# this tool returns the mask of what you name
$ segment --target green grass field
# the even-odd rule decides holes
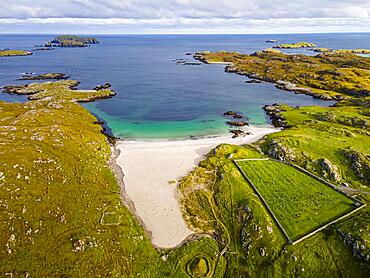
[[[355,208],[354,203],[351,199],[337,192],[328,186],[294,168],[286,164],[271,160],[239,160],[237,163],[245,174],[255,186],[290,237],[290,239],[294,241],[321,226],[328,223],[349,212]]]

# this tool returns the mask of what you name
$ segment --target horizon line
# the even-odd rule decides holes
[[[345,33],[352,34],[354,33],[359,34],[370,34],[370,31],[330,31],[316,32],[318,31],[311,32],[297,32],[275,33],[228,33],[224,32],[216,33],[96,33],[84,32],[80,33],[76,32],[70,32],[40,33],[36,33],[8,32],[4,33],[0,32],[0,35],[61,35],[65,34],[76,35],[129,35],[289,35],[312,34],[347,34]]]

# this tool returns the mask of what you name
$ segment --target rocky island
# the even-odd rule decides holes
[[[305,42],[301,41],[303,42],[293,43],[281,44],[274,46],[273,47],[273,48],[290,49],[307,48],[312,48],[317,47],[317,45],[313,43]]]
[[[109,89],[89,90],[76,90],[76,88],[79,84],[79,81],[73,80],[63,80],[59,81],[38,83],[34,83],[23,85],[11,85],[3,87],[3,92],[8,94],[29,95],[28,99],[33,100],[37,100],[48,99],[52,98],[54,100],[67,100],[75,102],[86,102],[93,101],[98,99],[102,99],[109,98],[115,95],[115,92]]]
[[[21,50],[11,50],[7,49],[5,50],[0,50],[0,57],[4,57],[21,56],[27,56],[32,55],[32,53],[31,51]]]
[[[23,74],[22,78],[19,80],[45,80],[52,79],[54,80],[67,79],[69,76],[63,73],[46,73],[37,75],[26,73],[27,74]]]
[[[79,36],[73,35],[63,35],[57,37],[51,41],[45,44],[45,47],[86,47],[90,45],[99,43],[99,42],[96,38],[92,37]]]

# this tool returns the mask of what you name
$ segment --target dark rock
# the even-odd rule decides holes
[[[285,119],[284,118],[280,113],[281,111],[279,107],[279,104],[275,104],[271,105],[266,105],[262,108],[264,109],[271,120],[272,124],[276,127],[286,127]]]
[[[230,130],[230,134],[231,133],[233,134],[232,138],[245,137],[246,135],[250,135],[251,134],[250,132],[246,132],[241,130]]]
[[[228,111],[223,114],[226,117],[231,117],[235,119],[241,119],[243,118],[242,114],[234,111]]]
[[[247,122],[243,121],[227,121],[226,123],[231,126],[237,126],[241,127],[244,126],[248,126],[249,124]]]
[[[225,72],[232,73],[236,73],[238,72],[238,68],[232,65],[227,65],[225,68]]]
[[[24,85],[7,85],[9,86],[5,86],[3,87],[3,91],[4,93],[13,94],[17,94],[18,91],[23,89],[27,87]]]
[[[262,83],[262,81],[260,80],[254,79],[249,80],[245,81],[245,83],[253,84],[254,83]]]
[[[98,91],[100,90],[112,88],[110,87],[112,86],[111,83],[108,82],[103,85],[98,85],[94,87],[94,90]]]

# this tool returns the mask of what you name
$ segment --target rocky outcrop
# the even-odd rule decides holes
[[[350,164],[350,167],[356,176],[360,179],[365,181],[370,182],[370,157],[360,153],[357,151],[349,149],[344,149],[343,152],[344,156],[349,164]]]
[[[197,52],[195,53],[194,53],[193,57],[194,59],[206,64],[208,63],[206,58],[205,55],[206,54],[210,52]]]
[[[225,68],[225,72],[232,73],[238,73],[238,68],[236,66],[232,65],[227,65]]]
[[[51,80],[49,79],[56,80],[67,79],[69,76],[63,73],[46,73],[44,74],[37,75],[29,74],[24,74],[20,80]]]
[[[95,90],[97,91],[111,88],[112,84],[111,86],[111,83],[108,82],[103,85],[98,85],[94,87],[94,91]]]
[[[37,90],[33,90],[29,88],[28,89],[28,85],[7,85],[2,88],[3,93],[13,94],[22,95],[27,95],[34,94],[38,92]]]
[[[245,83],[251,84],[256,83],[262,83],[262,81],[260,80],[253,79],[245,81]]]
[[[234,111],[228,111],[223,114],[226,117],[231,117],[235,119],[241,119],[243,118],[242,114]]]
[[[227,121],[226,123],[231,126],[238,126],[236,127],[248,126],[249,124],[245,121]]]
[[[370,262],[370,251],[366,246],[364,241],[359,239],[354,238],[351,234],[347,233],[344,232],[339,229],[337,229],[337,231],[341,238],[343,239],[344,243],[352,249],[352,254],[357,257],[357,258],[366,262]]]
[[[265,105],[263,108],[266,113],[269,117],[272,123],[275,127],[286,127],[285,119],[284,118],[280,113],[282,112],[279,107],[279,104],[276,103],[272,105]]]
[[[340,96],[339,95],[334,97],[327,95],[322,94],[313,92],[311,89],[297,86],[297,85],[288,81],[278,80],[277,82],[276,80],[276,85],[275,87],[282,90],[290,91],[294,92],[298,94],[303,94],[312,96],[312,97],[324,100],[338,100],[338,99]]]
[[[244,253],[248,256],[254,246],[256,248],[259,246],[258,241],[263,238],[262,228],[261,227],[259,221],[255,218],[253,213],[250,207],[246,204],[238,208],[238,220],[242,225],[240,233],[240,241]]]
[[[338,170],[338,167],[326,158],[322,158],[317,161],[319,166],[321,170],[321,176],[325,178],[329,178],[335,181],[340,181],[341,177]]]
[[[269,141],[267,147],[267,149],[266,153],[270,156],[278,160],[283,161],[294,161],[296,157],[296,156],[293,150],[284,145],[282,142],[277,139],[272,139],[274,140]]]
[[[251,134],[250,132],[246,132],[241,130],[235,129],[231,130],[229,130],[231,131],[229,132],[233,134],[232,138],[245,137],[246,135],[250,135]]]

